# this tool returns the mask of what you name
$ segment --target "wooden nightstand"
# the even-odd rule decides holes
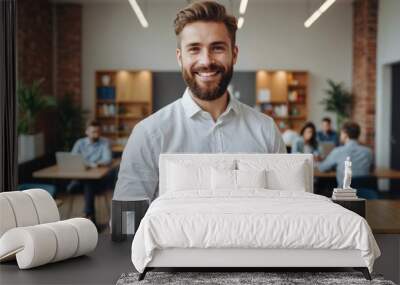
[[[365,218],[366,216],[366,209],[365,211],[366,205],[366,200],[362,198],[356,198],[358,199],[350,200],[345,200],[331,199],[333,202],[338,204],[347,209],[352,211]]]

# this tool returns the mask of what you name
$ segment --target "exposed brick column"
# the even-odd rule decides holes
[[[44,94],[52,95],[53,66],[52,47],[52,29],[53,25],[52,18],[52,10],[50,2],[47,0],[30,1],[32,0],[19,0],[17,4],[17,57],[18,79],[27,84],[31,84],[34,80],[45,79],[42,86]]]
[[[17,0],[17,78],[25,84],[29,85],[36,80],[43,79],[44,81],[41,86],[41,90],[45,95],[54,96],[53,91],[53,28],[53,23],[52,6],[49,0],[39,0],[35,1],[29,0]],[[45,152],[52,152],[52,147],[55,143],[55,135],[54,128],[51,123],[54,116],[52,111],[47,111],[40,114],[38,118],[38,130],[44,133],[45,145]]]
[[[362,130],[360,140],[364,143],[372,147],[374,146],[375,120],[376,64],[377,21],[378,15],[378,0],[355,0],[353,4],[353,82],[352,86],[354,97],[353,120],[360,124]]]
[[[78,4],[56,4],[56,29],[57,33],[55,46],[56,50],[56,84],[57,96],[60,97],[68,93],[74,93],[74,99],[79,104],[81,104],[81,69],[82,23],[82,5]]]

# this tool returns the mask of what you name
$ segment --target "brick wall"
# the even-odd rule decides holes
[[[360,124],[362,131],[360,141],[372,147],[374,146],[375,120],[375,97],[376,75],[376,52],[377,30],[378,4],[378,0],[355,0],[353,4],[353,82],[354,106],[352,119]]]
[[[82,6],[79,4],[58,4],[56,7],[56,20],[57,34],[56,38],[57,68],[56,72],[57,96],[63,96],[68,93],[74,94],[74,98],[79,104],[81,101],[81,57],[82,35],[81,29],[82,25]]]
[[[30,84],[36,80],[43,79],[42,87],[42,91],[45,95],[54,96],[53,91],[53,27],[52,6],[50,2],[46,0],[40,0],[36,1],[28,0],[19,0],[17,3],[17,72],[18,74],[17,79],[25,84]],[[41,113],[38,118],[38,130],[44,133],[45,143],[45,147],[54,145],[55,132],[50,122],[54,121],[54,112],[47,111]],[[48,148],[44,150],[50,151]]]
[[[81,104],[81,42],[82,6],[79,4],[53,4],[48,0],[19,0],[17,4],[17,65],[18,79],[27,84],[31,84],[33,80],[44,79],[43,88],[43,92],[47,95],[58,97],[63,96],[67,93],[73,93],[77,103]],[[46,151],[51,153],[54,149],[55,143],[55,135],[57,126],[54,123],[55,112],[47,111],[40,116],[38,122],[39,129],[44,132]]]
[[[52,10],[50,2],[46,0],[39,0],[34,2],[30,0],[19,0],[17,4],[17,49],[18,79],[27,84],[31,84],[33,80],[37,80],[41,78],[45,80],[42,87],[44,92],[49,95],[52,95],[53,81],[52,35],[53,31]]]

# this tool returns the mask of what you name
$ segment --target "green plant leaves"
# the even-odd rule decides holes
[[[17,88],[18,108],[19,113],[18,122],[18,134],[33,134],[37,132],[36,125],[37,118],[39,113],[47,109],[55,106],[56,104],[55,98],[50,96],[44,96],[41,90],[41,85],[44,81],[44,79],[36,80],[30,85],[26,85],[20,81]]]
[[[325,106],[325,111],[332,112],[336,113],[337,117],[337,127],[340,128],[342,122],[346,119],[350,118],[353,102],[353,97],[351,93],[344,87],[343,83],[337,83],[330,79],[327,80],[328,85],[328,89],[324,89],[327,96],[319,103]]]

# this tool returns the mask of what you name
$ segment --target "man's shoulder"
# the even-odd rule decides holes
[[[181,112],[181,97],[173,102],[162,108],[156,112],[142,120],[135,126],[142,129],[149,133],[153,133],[161,128],[159,127],[165,128],[176,123],[176,121],[172,118]]]
[[[88,143],[88,139],[87,137],[84,137],[77,139],[75,143],[75,145],[84,145]]]
[[[239,101],[237,101],[237,103],[244,118],[247,118],[254,119],[262,123],[274,124],[274,120],[272,118],[265,114]]]
[[[328,156],[332,159],[336,159],[341,160],[343,159],[343,156],[348,156],[348,152],[346,147],[345,145],[341,145],[334,148],[332,150],[329,154]]]
[[[110,140],[108,138],[104,137],[100,137],[99,142],[104,145],[109,145],[110,144]]]
[[[358,144],[358,146],[357,146],[359,150],[367,154],[371,154],[372,156],[372,151],[369,147],[364,145]]]

